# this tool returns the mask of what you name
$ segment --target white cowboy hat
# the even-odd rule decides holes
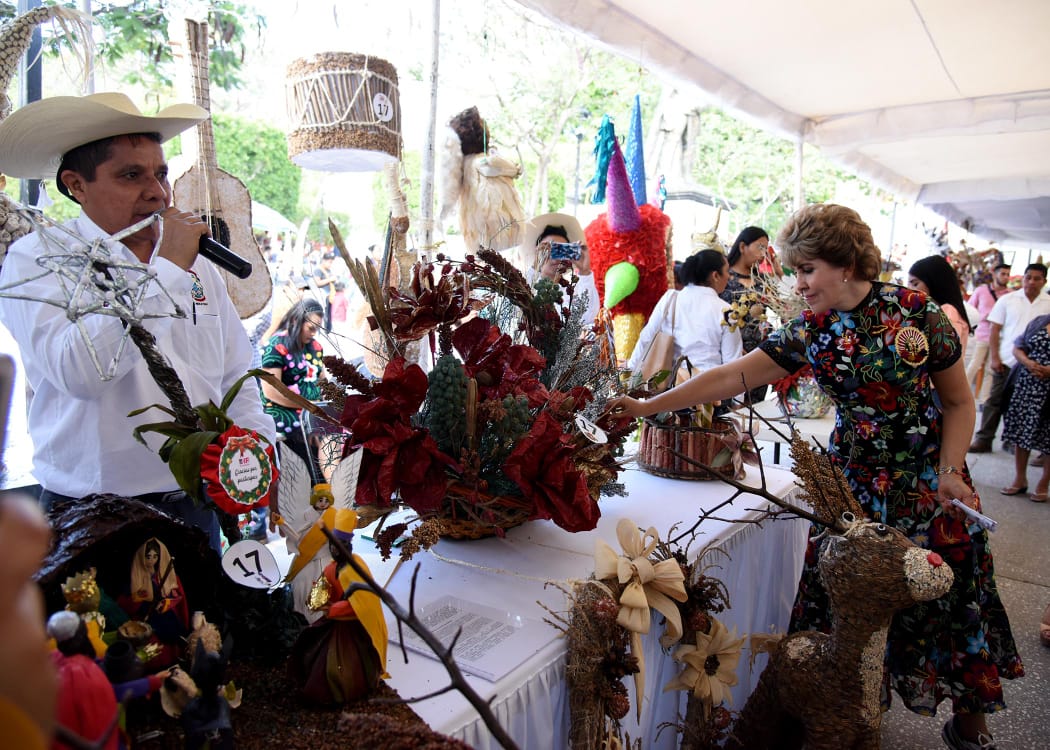
[[[82,96],[56,96],[30,103],[16,110],[0,123],[0,173],[19,178],[54,179],[63,155],[78,146],[107,137],[135,133],[158,132],[162,143],[210,116],[207,111],[193,104],[176,104],[163,109],[154,116],[146,116],[122,93],[109,92]]]
[[[570,242],[585,242],[584,231],[576,218],[570,215],[561,213],[549,213],[532,218],[526,223],[521,244],[519,248],[519,253],[522,260],[529,269],[535,267],[537,252],[537,240],[547,226],[563,227],[566,232],[566,239]]]

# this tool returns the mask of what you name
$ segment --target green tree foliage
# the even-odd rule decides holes
[[[707,107],[700,111],[700,124],[692,172],[699,184],[707,187],[716,196],[724,199],[734,206],[734,223],[738,228],[752,224],[774,230],[782,224],[793,209],[796,183],[796,148],[794,143],[740,121],[719,108]],[[839,184],[852,181],[866,185],[853,175],[836,168],[813,147],[804,146],[803,188],[805,203],[822,202],[832,199]]]
[[[286,138],[283,131],[263,123],[251,122],[234,116],[216,115],[213,119],[216,145],[216,154],[220,167],[243,181],[253,198],[273,208],[286,217],[294,217],[297,213],[302,171],[288,159]]]
[[[122,2],[93,2],[92,15],[102,28],[101,35],[96,31],[96,52],[100,60],[122,72],[124,82],[142,86],[152,93],[171,88],[175,65],[169,33],[169,18],[175,8],[170,0],[126,0]],[[257,38],[266,26],[266,18],[248,5],[230,0],[211,0],[208,13],[210,41],[209,69],[211,85],[227,91],[239,87],[242,81],[242,68],[247,44],[253,35]],[[0,0],[0,21],[17,16],[17,4],[9,0]],[[58,54],[58,41],[51,37],[47,42],[50,54]],[[65,2],[65,6],[80,9],[80,2]]]
[[[479,97],[494,101],[495,107],[480,100],[478,105],[491,130],[493,142],[506,157],[522,161],[526,173],[519,184],[527,214],[532,215],[562,208],[573,189],[578,131],[582,134],[580,165],[581,190],[594,174],[593,141],[602,114],[613,116],[625,136],[633,95],[642,94],[643,109],[654,106],[659,85],[636,64],[604,51],[582,37],[555,26],[511,3],[488,3],[483,13],[462,16],[459,23],[448,22],[442,43],[443,67],[477,71]],[[492,60],[494,64],[479,65],[478,60]]]

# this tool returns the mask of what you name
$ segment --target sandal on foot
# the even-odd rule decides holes
[[[1028,495],[1029,499],[1033,502],[1040,503],[1046,503],[1048,500],[1048,493],[1045,492],[1041,493],[1035,492]]]
[[[1000,494],[1008,496],[1012,496],[1026,493],[1028,489],[1028,485],[1011,485],[1011,486],[1000,488]]]

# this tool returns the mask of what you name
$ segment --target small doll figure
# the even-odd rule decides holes
[[[133,620],[147,623],[152,629],[152,640],[162,645],[161,653],[149,663],[150,667],[166,666],[176,661],[180,644],[189,631],[189,612],[184,590],[174,568],[174,561],[164,543],[155,537],[149,539],[135,551],[131,566],[129,591],[117,600],[121,607]]]
[[[458,113],[449,123],[441,160],[440,172],[442,197],[439,220],[444,222],[459,204],[459,225],[467,252],[474,253],[481,247],[502,250],[517,247],[522,240],[522,227],[525,217],[520,197],[514,182],[523,173],[520,166],[499,155],[493,150],[488,127],[475,106]]]
[[[336,508],[349,508],[356,490],[356,479],[360,464],[360,451],[340,461],[333,472],[330,483],[314,482],[307,464],[291,450],[283,455],[281,482],[278,489],[279,515],[275,517],[282,528],[289,552],[296,555],[285,579],[292,584],[293,608],[311,622],[318,620],[323,614],[309,607],[308,600],[312,584],[331,560],[325,540],[318,523]]]
[[[178,714],[183,726],[186,738],[185,750],[232,750],[235,745],[229,710],[236,706],[231,703],[223,686],[224,676],[231,648],[231,642],[227,640],[219,652],[208,650],[203,639],[197,641],[189,676],[192,696]]]
[[[332,561],[326,565],[311,594],[311,605],[324,616],[301,633],[293,648],[289,663],[290,678],[299,688],[304,699],[320,705],[343,705],[366,697],[378,684],[379,679],[385,676],[387,629],[379,598],[373,593],[359,590],[346,599],[346,591],[351,585],[363,581],[335,545],[331,545]],[[335,536],[349,548],[357,520],[356,513],[347,509],[333,509],[326,515]],[[367,571],[367,567],[360,557],[353,555],[353,559]]]
[[[116,723],[118,704],[112,687],[101,667],[94,660],[95,651],[88,637],[86,625],[76,613],[67,610],[55,613],[48,620],[47,633],[57,643],[57,650],[52,653],[58,677],[57,721],[64,727],[93,744],[105,740],[99,747],[114,750],[120,746]]]
[[[66,579],[60,588],[67,603],[67,609],[78,614],[85,621],[89,638],[94,648],[95,658],[103,658],[108,647],[102,639],[102,634],[106,628],[106,619],[99,610],[102,597],[102,593],[96,581],[96,569],[92,567]]]

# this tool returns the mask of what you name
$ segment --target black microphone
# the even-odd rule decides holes
[[[210,237],[202,235],[199,241],[199,254],[228,272],[241,279],[246,279],[252,272],[252,264],[248,261]]]

